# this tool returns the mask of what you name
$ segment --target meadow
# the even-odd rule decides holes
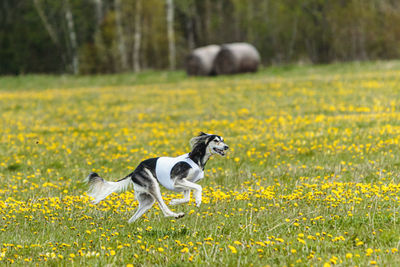
[[[107,264],[118,266],[303,266],[386,266],[400,263],[399,247],[400,243],[400,61],[337,64],[324,66],[295,66],[266,68],[256,74],[203,78],[187,78],[183,72],[148,72],[136,75],[132,74],[75,77],[71,76],[44,76],[0,77],[0,265],[103,266]],[[126,223],[138,206],[132,191],[112,195],[98,205],[91,205],[83,180],[93,170],[109,181],[125,177],[142,159],[165,155],[176,156],[189,151],[189,139],[201,131],[220,134],[231,149],[226,158],[216,156],[207,163],[205,179],[200,182],[203,187],[203,203],[199,209],[192,202],[170,208],[187,213],[182,219],[164,218],[157,204],[134,224]],[[166,202],[178,196],[171,191],[161,190]]]

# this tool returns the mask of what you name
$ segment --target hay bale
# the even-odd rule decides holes
[[[260,61],[260,56],[257,50],[253,45],[246,43],[233,43],[229,44],[225,44],[221,46],[221,49],[215,59],[214,63],[214,67],[217,75],[224,74],[230,74],[250,72],[256,72],[258,68]]]
[[[209,46],[202,47],[195,49],[187,56],[185,64],[186,70],[188,75],[198,75],[202,76],[215,75],[214,64],[214,60],[216,56],[220,50],[220,45],[207,45]]]

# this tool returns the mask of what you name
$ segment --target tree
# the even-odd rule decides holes
[[[117,31],[117,38],[119,54],[121,62],[120,66],[122,71],[126,71],[128,68],[128,62],[126,50],[125,41],[122,22],[122,20],[121,0],[116,0],[114,1],[115,7],[115,19]]]
[[[71,10],[69,2],[69,0],[65,0],[64,2],[65,16],[67,23],[67,27],[69,38],[72,56],[72,70],[75,75],[80,73],[79,72],[79,65],[78,48],[76,34],[74,25],[74,21]]]
[[[136,0],[135,11],[134,41],[133,50],[133,68],[134,72],[139,72],[140,70],[140,56],[139,56],[141,40],[141,15],[142,9],[141,0]]]
[[[337,1],[319,0],[131,0],[0,0],[0,74],[12,74],[38,72],[71,73],[110,73],[130,70],[175,68],[180,67],[188,53],[196,47],[234,42],[247,42],[253,44],[260,53],[263,64],[284,64],[297,61],[319,63],[328,63],[332,61],[367,60],[400,58],[400,5],[398,0],[341,0]]]
[[[166,0],[166,7],[167,35],[168,40],[169,56],[169,68],[172,70],[176,68],[176,54],[175,41],[174,26],[173,28],[174,20],[174,9],[173,0]]]
[[[49,22],[41,5],[39,2],[39,0],[33,0],[34,5],[37,12],[41,20],[51,39],[56,46],[59,46],[59,40],[55,30],[51,24]]]

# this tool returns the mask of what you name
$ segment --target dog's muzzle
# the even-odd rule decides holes
[[[226,151],[230,148],[229,147],[225,145],[223,148],[224,149],[214,148],[212,149],[218,154],[222,156],[225,156],[226,155]]]

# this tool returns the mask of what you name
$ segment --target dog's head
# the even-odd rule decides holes
[[[205,148],[206,153],[210,153],[211,155],[216,154],[223,156],[225,156],[227,151],[230,148],[224,143],[224,139],[220,136],[212,134],[208,134],[201,132],[200,135],[191,139],[190,143],[193,149],[200,148]]]

